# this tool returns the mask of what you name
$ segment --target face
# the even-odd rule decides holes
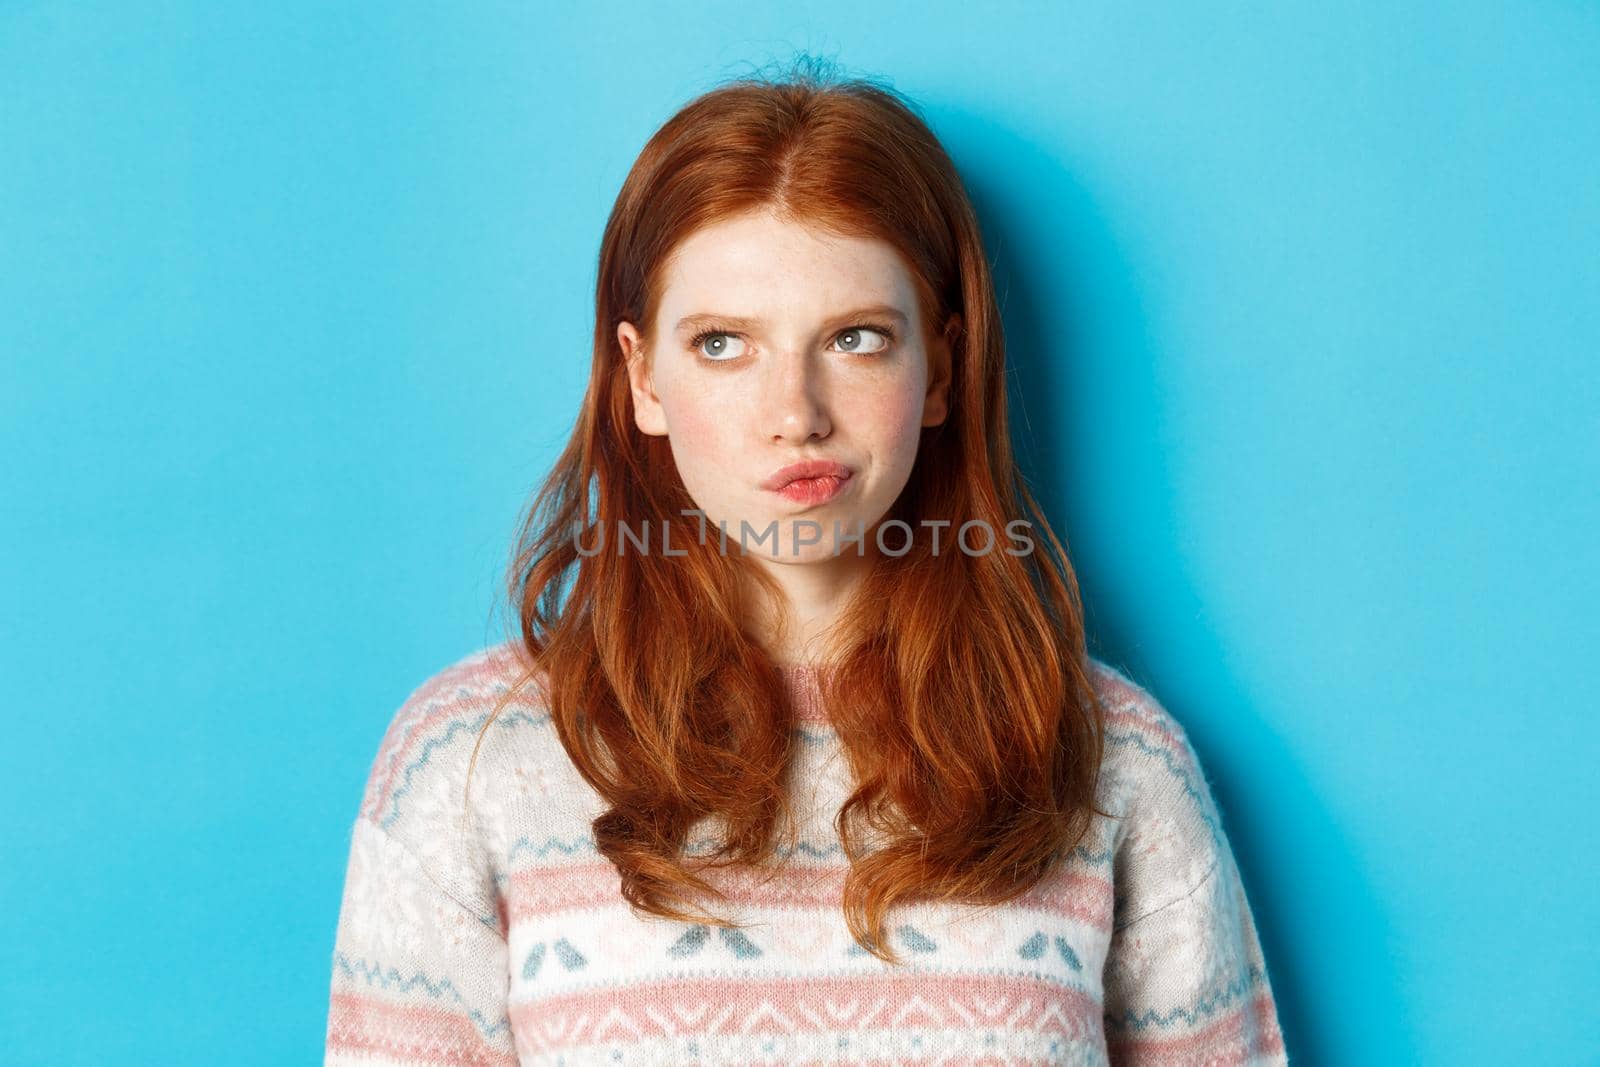
[[[687,491],[706,516],[706,541],[719,545],[719,525],[727,528],[728,554],[738,554],[741,522],[749,523],[744,552],[771,563],[805,565],[874,555],[874,531],[910,478],[922,429],[946,418],[950,356],[943,338],[925,338],[912,274],[892,246],[877,239],[835,237],[761,211],[704,227],[682,242],[664,268],[663,287],[648,334],[629,322],[619,324],[617,338],[627,358],[636,425],[645,434],[665,435]],[[827,476],[775,490],[783,468],[809,459],[836,463],[849,473],[842,481]],[[839,558],[834,554],[836,521],[842,534],[865,533],[864,547],[841,541]],[[885,544],[899,550],[904,531],[886,532]],[[776,535],[757,540],[775,522]]]

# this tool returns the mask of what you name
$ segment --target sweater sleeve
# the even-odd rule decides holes
[[[324,1063],[331,1067],[360,1063],[366,1067],[511,1067],[518,1062],[507,1003],[510,985],[506,915],[492,859],[494,752],[494,737],[483,739],[483,761],[474,780],[467,775],[483,729],[514,661],[491,649],[465,657],[434,674],[408,696],[392,717],[371,765],[351,835],[342,897],[335,935]]]
[[[362,817],[355,822],[336,935],[325,1056],[326,1067],[360,1064],[366,1067],[437,1067],[441,1065],[490,1065],[511,1067],[517,1063],[507,1013],[507,944],[496,917],[457,899],[422,863],[413,851],[372,819]]]
[[[1184,895],[1114,930],[1109,952],[1105,987],[1108,1043],[1113,1065],[1242,1064],[1282,1064],[1287,1063],[1272,994],[1250,909],[1231,856],[1218,857],[1200,882]]]
[[[1112,931],[1103,975],[1105,1032],[1111,1063],[1117,1067],[1190,1064],[1231,1065],[1284,1064],[1286,1055],[1256,928],[1215,798],[1183,727],[1145,690],[1118,676],[1120,700],[1109,720],[1107,741],[1128,784],[1129,800],[1119,829],[1112,872],[1116,888]]]

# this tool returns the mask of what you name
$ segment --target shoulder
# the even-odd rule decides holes
[[[409,693],[389,719],[370,767],[359,815],[412,848],[423,849],[429,840],[455,828],[465,809],[469,767],[475,796],[488,762],[499,747],[497,736],[543,708],[545,679],[534,671],[519,642],[510,641],[471,652],[435,671]]]
[[[1150,780],[1145,784],[1150,788],[1170,788],[1197,787],[1204,784],[1197,755],[1184,727],[1148,689],[1133,680],[1120,669],[1091,656],[1090,661],[1091,677],[1106,714],[1106,763],[1116,769],[1137,773]]]
[[[1156,696],[1121,670],[1091,657],[1091,672],[1106,715],[1101,800],[1118,821],[1115,833],[1118,897],[1127,912],[1118,923],[1129,922],[1200,885],[1228,856],[1228,847],[1214,793],[1186,730]]]

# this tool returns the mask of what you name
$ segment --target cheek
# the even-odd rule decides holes
[[[923,386],[917,382],[900,382],[896,387],[861,396],[858,425],[871,426],[871,435],[881,449],[887,449],[897,461],[896,465],[909,468],[920,438],[923,409]]]
[[[681,474],[692,489],[697,474],[714,468],[719,459],[733,453],[726,438],[730,431],[729,421],[715,398],[684,391],[661,396],[666,419],[670,447]]]
[[[710,446],[717,431],[717,421],[702,410],[692,405],[664,405],[669,436],[675,449],[682,448],[686,453],[702,450]]]

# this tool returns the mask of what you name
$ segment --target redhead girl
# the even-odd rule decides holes
[[[952,161],[912,105],[887,87],[802,70],[782,80],[733,81],[688,103],[650,138],[624,182],[600,243],[591,378],[570,440],[526,513],[508,581],[520,632],[440,670],[401,705],[378,750],[354,828],[334,953],[325,1061],[329,1064],[1254,1064],[1286,1061],[1255,926],[1215,801],[1183,729],[1150,693],[1088,652],[1073,567],[1023,481],[1009,443],[1003,332],[977,219]]]

